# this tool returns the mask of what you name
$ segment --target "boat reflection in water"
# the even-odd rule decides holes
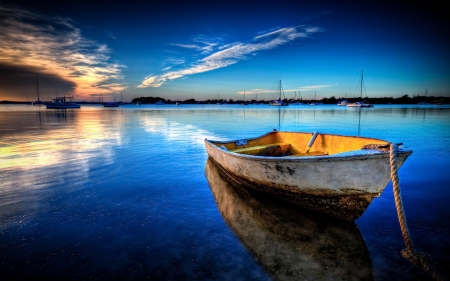
[[[244,188],[226,174],[221,169],[210,157],[206,164],[205,173],[218,208],[223,218],[235,234],[269,275],[276,280],[373,280],[373,272],[371,259],[367,248],[358,228],[354,222],[343,221],[302,209],[284,201],[277,201],[265,194]]]

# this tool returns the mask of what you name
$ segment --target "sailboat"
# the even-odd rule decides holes
[[[215,104],[221,105],[222,103],[220,101],[220,97],[218,93],[218,102]]]
[[[318,102],[316,98],[316,91],[315,94],[315,101],[309,104],[312,105],[319,105],[324,104],[322,102]]]
[[[28,100],[28,94],[27,96],[27,100],[26,104],[29,105],[33,105],[33,102],[29,101]]]
[[[122,102],[117,103],[115,100],[115,96],[114,98],[114,102],[107,102],[103,103],[103,106],[106,107],[119,107],[121,103]]]
[[[278,99],[271,102],[270,105],[273,106],[288,106],[289,104],[285,102],[284,103],[281,99],[282,88],[281,79],[279,82],[279,97]],[[283,95],[284,97],[284,92]]]
[[[294,101],[296,101],[292,104],[295,105],[301,105],[304,103],[299,102],[296,96],[296,92],[295,91],[295,96]],[[299,98],[300,96],[300,90],[299,92]]]
[[[417,103],[420,105],[428,105],[431,103],[426,102],[427,96],[428,98],[427,90],[426,88],[426,95],[424,101]]]
[[[248,105],[248,102],[246,102],[245,97],[245,90],[244,93],[244,103],[243,101],[242,105]]]
[[[361,102],[350,103],[346,105],[348,106],[346,107],[373,107],[373,105],[364,103],[362,100]],[[362,98],[362,90],[364,81],[363,78],[363,71],[362,69],[361,80],[361,100]]]
[[[342,100],[337,103],[338,106],[346,106],[351,103],[347,100],[347,96],[346,94],[346,99]]]
[[[32,103],[34,104],[32,105],[44,105],[44,102],[40,100],[39,93],[38,80],[36,76],[37,90],[37,95],[38,99]]]

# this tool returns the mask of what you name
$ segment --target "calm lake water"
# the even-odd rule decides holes
[[[42,106],[18,105],[0,105],[0,280],[101,279],[201,280],[431,280],[428,276],[402,257],[400,251],[405,248],[396,213],[391,182],[360,218],[353,223],[347,223],[312,213],[244,189],[229,182],[208,159],[203,142],[205,138],[216,140],[237,139],[257,136],[273,130],[319,132],[366,136],[401,143],[414,151],[399,171],[403,202],[409,229],[415,248],[430,255],[438,272],[450,278],[450,111],[450,106],[380,105],[362,110],[331,105],[315,106],[291,106],[280,109],[264,105],[163,105],[126,105],[116,108],[88,105],[72,110],[49,110]]]

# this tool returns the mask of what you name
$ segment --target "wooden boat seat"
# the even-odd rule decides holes
[[[274,144],[269,144],[254,146],[247,147],[231,150],[229,151],[242,154],[246,154],[257,155],[265,152],[263,151],[266,150],[272,147],[276,147],[279,146],[281,150],[281,155],[277,155],[279,156],[284,155],[290,152],[291,146],[291,144],[287,143],[272,143]],[[270,155],[265,155],[265,154],[261,156],[272,156]]]

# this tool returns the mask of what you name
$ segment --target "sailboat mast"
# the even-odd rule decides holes
[[[363,79],[363,71],[362,69],[361,83],[361,100],[362,98],[362,93]]]
[[[37,77],[36,76],[37,90],[38,102],[40,100],[39,95],[38,81]]]

